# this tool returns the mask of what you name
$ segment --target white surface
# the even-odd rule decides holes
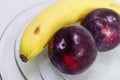
[[[34,4],[44,1],[47,1],[45,0],[0,0],[0,24],[6,23],[6,21],[9,21],[11,19],[21,11]]]

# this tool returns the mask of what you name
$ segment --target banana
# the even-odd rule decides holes
[[[20,43],[20,57],[22,60],[22,61],[26,62],[30,60],[39,54],[46,46],[55,32],[66,25],[68,25],[76,22],[77,21],[82,20],[84,17],[86,15],[91,11],[97,8],[107,8],[112,9],[118,13],[120,14],[120,4],[117,3],[111,0],[61,0],[51,5],[41,12],[32,20],[23,33],[22,36]]]

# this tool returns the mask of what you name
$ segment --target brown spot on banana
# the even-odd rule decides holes
[[[34,34],[38,34],[40,31],[40,27],[38,25],[36,29],[35,27]]]

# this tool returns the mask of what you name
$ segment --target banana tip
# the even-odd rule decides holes
[[[26,56],[22,55],[20,55],[20,59],[24,62],[27,62],[28,60]]]

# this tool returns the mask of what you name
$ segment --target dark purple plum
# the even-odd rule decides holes
[[[104,8],[101,8],[94,10],[87,15],[83,20],[81,23],[81,25],[82,25],[91,32],[95,40],[98,51],[107,51],[112,49],[119,45],[120,41],[120,18],[119,14],[118,14],[114,11],[110,9]]]
[[[61,29],[55,34],[50,42],[49,47],[48,46],[49,54],[48,52],[50,60],[55,67],[62,72],[68,74],[76,74],[84,72],[94,61],[96,57],[97,53],[97,52],[96,46],[94,40],[91,34],[88,30],[83,27],[75,25],[67,27],[65,27]]]

